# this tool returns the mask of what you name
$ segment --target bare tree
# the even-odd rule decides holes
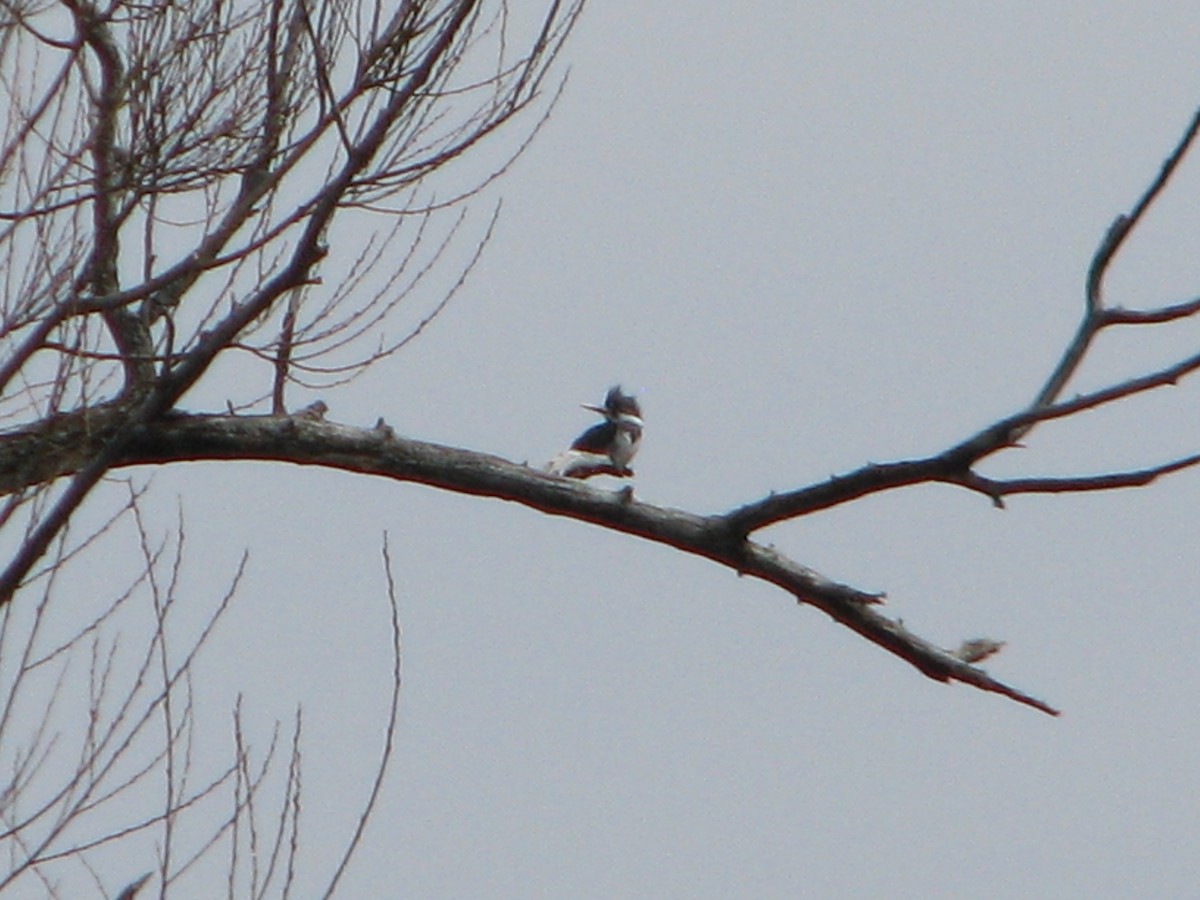
[[[0,4],[0,71],[5,117],[0,163],[0,258],[4,274],[0,411],[13,441],[0,449],[9,479],[0,521],[8,554],[0,576],[0,754],[8,774],[0,802],[0,836],[9,862],[0,889],[34,883],[51,896],[79,896],[80,883],[129,898],[152,883],[165,895],[213,857],[225,858],[230,896],[287,894],[296,888],[301,806],[301,716],[258,749],[239,702],[231,720],[229,763],[213,773],[198,770],[193,665],[237,591],[241,568],[201,622],[176,601],[187,588],[183,519],[165,538],[154,538],[142,515],[141,489],[109,475],[164,423],[185,421],[174,409],[181,396],[200,387],[220,357],[238,355],[262,362],[261,372],[212,424],[269,401],[272,421],[320,425],[321,406],[286,417],[285,388],[297,382],[332,389],[403,347],[453,298],[487,241],[495,211],[476,227],[464,204],[516,157],[547,115],[560,86],[545,77],[580,13],[580,0],[548,2],[540,12],[466,0],[378,3],[272,0],[266,3],[157,3],[14,0]],[[87,603],[63,583],[108,541],[135,549],[126,584]],[[370,797],[324,890],[333,893],[366,825],[389,756],[399,689],[399,629],[385,547],[386,594],[392,613],[391,717]],[[118,841],[134,847],[125,857],[147,861],[132,873],[104,869],[95,851]],[[491,164],[483,177],[462,181],[452,164],[484,144]],[[392,325],[396,310],[423,295],[440,296],[413,328]],[[116,505],[108,519],[96,524],[81,507],[85,498]]]
[[[691,513],[640,502],[629,487],[611,492],[479,452],[408,439],[381,422],[367,429],[327,421],[324,401],[289,414],[288,385],[334,389],[404,346],[452,299],[484,249],[495,212],[473,228],[466,203],[514,160],[545,118],[562,83],[547,78],[583,4],[550,2],[535,20],[505,5],[455,0],[382,4],[283,0],[262,4],[9,1],[0,5],[5,128],[0,154],[0,248],[4,277],[0,356],[0,492],[0,535],[7,555],[0,573],[0,736],[7,779],[0,797],[0,835],[11,863],[0,887],[37,880],[51,895],[61,889],[57,865],[88,874],[100,892],[132,896],[151,879],[138,870],[114,877],[91,866],[91,849],[154,832],[152,874],[164,894],[208,855],[226,854],[230,893],[288,893],[294,883],[301,783],[301,716],[255,753],[234,710],[230,765],[216,773],[193,773],[192,662],[237,591],[239,571],[199,627],[177,626],[174,602],[183,580],[184,521],[163,539],[141,520],[140,488],[113,476],[123,468],[195,460],[272,460],[326,467],[514,502],[658,542],[775,585],[937,680],[962,682],[1053,714],[1051,705],[994,678],[977,665],[1001,645],[984,637],[944,650],[881,612],[882,595],[838,583],[753,538],[761,529],[895,488],[931,483],[956,484],[998,505],[1013,494],[1094,491],[1142,485],[1200,462],[1193,453],[1145,469],[1059,477],[992,478],[980,468],[1048,423],[1172,383],[1200,368],[1200,354],[1085,395],[1067,397],[1072,378],[1100,330],[1194,317],[1200,299],[1143,311],[1109,307],[1102,296],[1107,269],[1196,138],[1198,115],[1132,211],[1114,221],[1091,262],[1081,327],[1031,403],[932,456],[876,465],[716,513]],[[62,603],[64,577],[102,542],[132,548],[128,580],[86,615]],[[218,361],[237,354],[261,362],[262,374],[218,412],[183,413],[178,401],[207,384]],[[106,813],[165,771],[168,788],[152,812],[115,820]],[[178,837],[181,817],[224,798],[232,807],[202,839]],[[441,290],[416,327],[396,330],[397,310],[428,286]],[[385,745],[373,793],[326,891],[334,889],[369,815],[389,755]],[[455,160],[482,152],[492,163],[485,178],[458,184]],[[395,592],[385,563],[393,625],[392,732],[400,681]],[[80,507],[86,497],[109,503],[109,517],[97,522]],[[142,644],[130,638],[130,620],[141,622]]]

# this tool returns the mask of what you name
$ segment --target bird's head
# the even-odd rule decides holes
[[[635,397],[622,392],[620,385],[616,385],[608,390],[603,406],[587,404],[582,404],[583,408],[599,413],[612,422],[640,428],[644,426],[639,403]]]

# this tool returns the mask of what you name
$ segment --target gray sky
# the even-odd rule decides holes
[[[322,865],[348,832],[381,742],[388,660],[379,535],[389,531],[402,598],[406,679],[399,747],[380,808],[347,885],[346,896],[471,897],[1185,897],[1200,883],[1196,637],[1200,627],[1194,529],[1200,472],[1124,494],[1014,499],[1006,512],[951,488],[907,489],[776,528],[762,538],[833,578],[889,594],[889,609],[922,635],[949,646],[981,634],[1010,642],[989,670],[1065,710],[1058,721],[970,688],[941,686],[781,593],[667,549],[508,505],[339,474],[257,465],[201,465],[155,473],[164,522],[182,494],[188,519],[191,591],[198,600],[218,594],[244,546],[252,548],[251,575],[205,666],[212,683],[202,712],[218,718],[235,690],[261,721],[304,704],[307,862]],[[1200,30],[1192,3],[934,4],[659,4],[595,3],[568,48],[571,82],[546,131],[489,197],[505,199],[498,235],[461,296],[412,348],[328,400],[331,420],[370,425],[380,414],[401,433],[541,463],[591,421],[580,408],[617,380],[639,392],[648,425],[635,484],[642,499],[707,513],[877,461],[936,451],[1032,398],[1080,316],[1085,268],[1100,236],[1151,179],[1200,100]],[[1041,431],[990,469],[1002,473],[1088,472],[1159,461],[1200,447],[1200,381]],[[1112,273],[1112,304],[1175,302],[1200,293],[1200,160],[1192,161]],[[1200,324],[1103,340],[1076,388],[1083,390],[1196,350]]]

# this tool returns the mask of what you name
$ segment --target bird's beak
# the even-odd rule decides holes
[[[581,404],[582,408],[598,413],[602,415],[607,415],[607,411],[604,407],[588,404]]]

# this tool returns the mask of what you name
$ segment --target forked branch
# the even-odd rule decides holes
[[[1171,460],[1142,468],[1060,478],[1038,477],[994,479],[976,471],[975,465],[1024,441],[1037,426],[1129,398],[1163,386],[1174,385],[1200,369],[1200,352],[1163,368],[1066,400],[1059,399],[1101,330],[1118,325],[1153,325],[1179,321],[1200,314],[1200,299],[1143,310],[1104,307],[1102,299],[1103,282],[1117,254],[1157,198],[1161,196],[1200,132],[1200,113],[1198,109],[1156,177],[1127,214],[1119,215],[1103,238],[1088,268],[1085,311],[1079,328],[1033,402],[1023,410],[1004,417],[957,444],[929,457],[881,464],[871,464],[824,482],[769,496],[731,511],[726,518],[734,532],[746,535],[770,525],[840,505],[878,492],[925,483],[951,483],[984,493],[1001,507],[1005,496],[1020,493],[1062,493],[1116,489],[1144,485],[1160,477],[1195,466],[1200,460],[1195,454],[1183,454]]]

